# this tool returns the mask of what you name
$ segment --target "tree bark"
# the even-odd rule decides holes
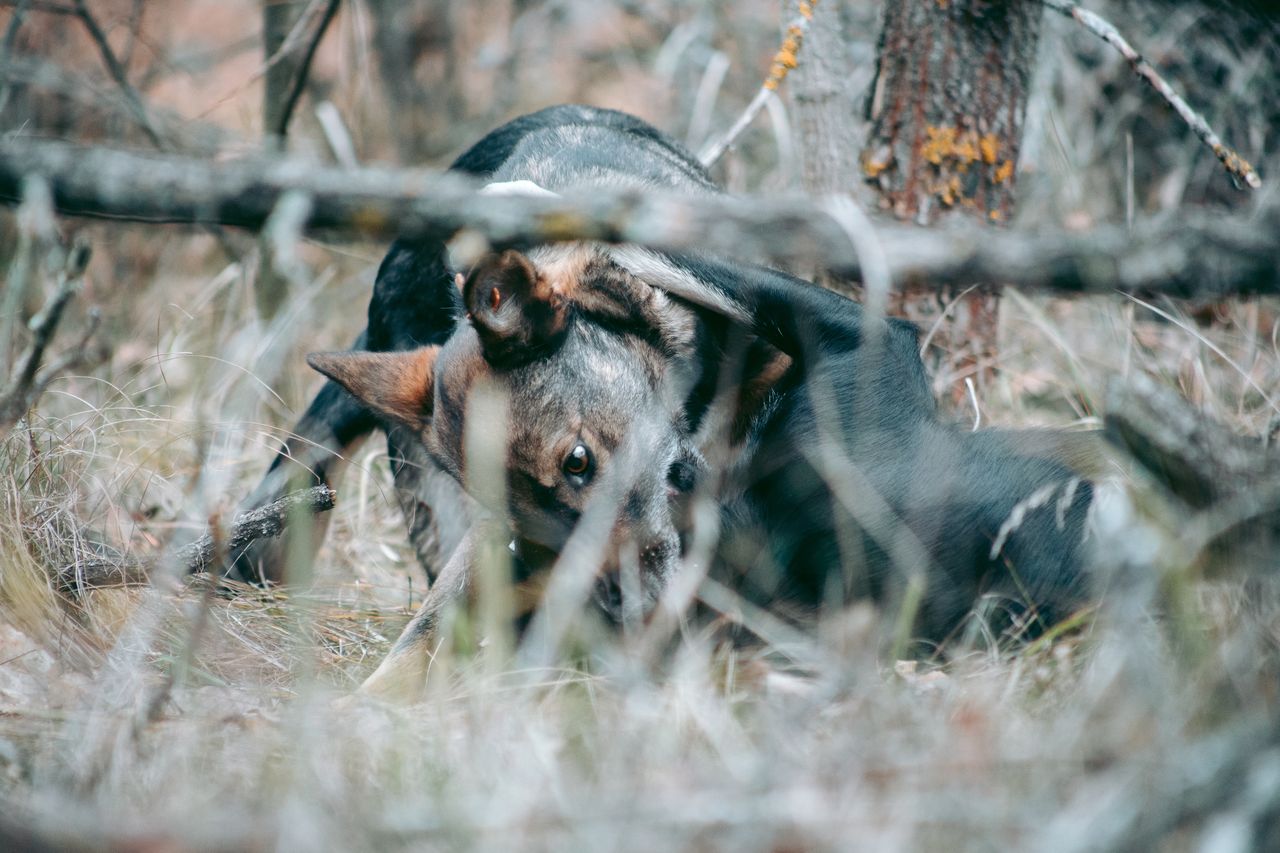
[[[997,222],[1009,220],[1013,209],[1017,159],[1043,7],[1032,0],[902,0],[885,4],[876,77],[867,110],[873,126],[862,156],[863,173],[879,193],[882,206],[901,218],[929,224],[948,213],[961,213]]]
[[[860,162],[865,179],[876,189],[882,209],[925,226],[954,215],[995,223],[1008,222],[1013,212],[1017,161],[1043,9],[1037,0],[900,0],[885,4],[875,79],[867,106],[872,125]],[[967,294],[960,287],[951,292],[901,296],[889,308],[931,327],[940,313],[956,303],[951,319],[934,339],[950,359],[953,403],[965,397],[963,379],[976,378],[980,384],[991,375],[997,358],[998,295],[980,289]]]
[[[845,11],[840,0],[825,0],[816,6],[806,34],[803,56],[790,76],[788,91],[793,107],[804,189],[814,195],[848,192],[855,184],[857,172],[856,150],[852,141],[857,137],[854,110],[854,93],[849,86],[850,64],[842,24]],[[788,3],[788,9],[794,13],[797,3]]]

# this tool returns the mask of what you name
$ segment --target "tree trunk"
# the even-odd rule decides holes
[[[929,224],[948,212],[958,212],[999,222],[1008,220],[1012,212],[1017,158],[1043,7],[1033,0],[901,0],[885,4],[876,78],[868,107],[872,128],[862,155],[863,172],[879,193],[882,205],[899,217]]]
[[[799,63],[790,76],[788,90],[795,120],[796,138],[799,144],[803,186],[808,193],[816,195],[845,192],[855,185],[857,164],[855,148],[851,141],[858,138],[854,108],[855,93],[849,83],[852,69],[843,32],[844,2],[825,0],[814,8]],[[797,2],[790,2],[784,25],[798,15]]]
[[[899,217],[927,225],[947,216],[967,216],[994,223],[1008,222],[1013,212],[1017,160],[1043,10],[1036,0],[897,0],[885,4],[876,71],[867,110],[871,128],[860,160],[864,176],[878,194],[881,207]],[[964,397],[963,379],[988,377],[995,362],[998,315],[997,296],[977,291],[966,295],[935,339],[951,357],[951,370],[940,371],[939,378],[957,401]],[[963,292],[959,288],[951,294],[904,295],[894,309],[928,326]]]

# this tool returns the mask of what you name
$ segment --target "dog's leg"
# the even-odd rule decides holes
[[[468,532],[446,563],[415,616],[406,626],[385,659],[357,690],[359,694],[394,703],[411,703],[420,698],[425,685],[428,671],[440,641],[439,630],[442,618],[449,607],[460,605],[472,596],[474,575],[472,568],[478,537],[483,534],[478,526]]]

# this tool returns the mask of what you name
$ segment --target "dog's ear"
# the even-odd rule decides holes
[[[399,352],[378,352],[356,351],[311,353],[307,357],[307,363],[313,368],[339,384],[375,413],[396,422],[406,425],[419,432],[429,425],[433,408],[434,368],[440,346],[428,346],[416,350]]]
[[[527,257],[513,249],[485,259],[469,274],[463,286],[463,302],[468,315],[479,336],[486,361],[495,366],[505,366],[532,358],[554,345],[566,327],[568,308],[567,300],[545,278],[541,277]]]

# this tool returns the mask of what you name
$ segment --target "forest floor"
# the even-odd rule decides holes
[[[861,605],[831,614],[812,634],[795,634],[746,609],[738,617],[769,640],[743,651],[696,632],[658,662],[636,655],[637,637],[585,634],[591,651],[546,668],[461,650],[435,660],[424,703],[398,709],[342,701],[384,655],[427,589],[395,504],[383,440],[371,439],[351,455],[311,577],[292,589],[209,596],[201,578],[171,578],[153,588],[60,593],[50,577],[97,541],[139,555],[157,555],[233,514],[320,383],[304,353],[343,347],[359,333],[382,246],[304,242],[288,298],[272,313],[255,303],[261,246],[250,236],[74,223],[96,251],[60,341],[72,341],[90,304],[104,306],[105,364],[53,383],[31,416],[0,441],[0,848],[34,843],[32,829],[53,849],[824,849],[1249,849],[1249,816],[1280,800],[1280,758],[1238,769],[1232,744],[1274,715],[1280,696],[1280,597],[1274,584],[1178,577],[1177,612],[1154,613],[1147,598],[1112,589],[1102,604],[1030,643],[998,642],[979,631],[911,661],[886,654],[883,638],[896,615]],[[1257,299],[1200,307],[1106,295],[1065,301],[1005,291],[998,361],[969,395],[958,355],[930,353],[935,389],[960,421],[1002,426],[1099,427],[1109,382],[1141,373],[1153,376],[1238,434],[1265,436],[1280,408],[1280,301]],[[1160,104],[1146,100],[1122,62],[1060,22],[1046,35],[1057,70],[1041,79],[1029,118],[1019,202],[1025,221],[1077,227],[1123,219],[1126,199],[1141,218],[1174,216],[1195,205],[1240,206],[1215,160]],[[663,55],[674,39],[630,28],[591,41],[594,74],[562,60],[551,75],[525,66],[570,51],[589,25],[528,6],[531,50],[503,71],[535,91],[512,94],[508,104],[582,100],[631,109],[671,130],[689,120],[710,47],[737,38],[727,88],[749,96],[776,38],[774,8],[751,3],[752,15],[699,18],[686,55]],[[367,32],[359,14],[339,21],[342,48],[317,58],[363,150],[392,151],[373,103]],[[243,84],[258,62],[240,50],[234,74],[171,92],[228,124],[258,109],[260,91]],[[768,191],[798,174],[780,126],[749,137],[729,184]],[[1201,82],[1197,104],[1222,93],[1214,117],[1243,115],[1244,139],[1267,140],[1265,118],[1232,106],[1272,77],[1241,60],[1220,84]],[[1172,54],[1199,17],[1141,18],[1157,57]],[[441,115],[433,119],[451,151],[486,117]],[[253,18],[258,4],[223,4],[222,18]],[[739,106],[727,94],[708,128],[725,124]],[[1275,153],[1257,162],[1271,188],[1280,163]],[[458,74],[462,105],[483,78]],[[871,22],[852,50],[871,56]],[[297,131],[322,151],[314,121]],[[171,25],[178,35],[200,30],[184,17]],[[190,4],[197,20],[219,4]],[[225,44],[254,36],[227,29]],[[46,272],[32,294],[52,289]]]
[[[638,849],[679,845],[787,849],[865,844],[876,849],[1025,847],[1051,836],[1054,849],[1087,848],[1099,825],[1124,824],[1184,766],[1177,757],[1231,719],[1274,707],[1280,626],[1275,605],[1249,607],[1240,583],[1194,584],[1195,601],[1176,629],[1131,607],[1114,607],[1029,645],[958,642],[917,662],[885,658],[878,615],[867,605],[830,617],[815,635],[736,652],[699,634],[655,667],[636,662],[630,640],[599,637],[590,657],[548,669],[513,669],[467,653],[435,661],[426,703],[400,710],[338,704],[384,654],[426,589],[395,508],[382,440],[364,444],[337,485],[340,497],[310,583],[297,589],[205,598],[201,580],[183,580],[176,591],[100,590],[66,598],[48,581],[73,533],[154,554],[162,541],[189,536],[250,491],[285,428],[318,382],[302,368],[302,352],[352,338],[376,260],[375,251],[312,245],[305,252],[318,274],[270,323],[259,319],[245,271],[236,263],[196,276],[218,254],[210,239],[194,264],[190,237],[148,242],[154,263],[107,335],[120,342],[105,368],[54,385],[38,412],[0,445],[0,495],[0,797],[61,842],[170,843],[201,848],[581,847]],[[1095,427],[1107,380],[1137,370],[1163,378],[1235,430],[1259,435],[1270,411],[1259,390],[1280,387],[1274,309],[1254,302],[1221,308],[1208,322],[1116,297],[1062,302],[1009,295],[1004,302],[1000,367],[977,395],[984,424]],[[935,369],[941,393],[957,380],[945,358]]]

